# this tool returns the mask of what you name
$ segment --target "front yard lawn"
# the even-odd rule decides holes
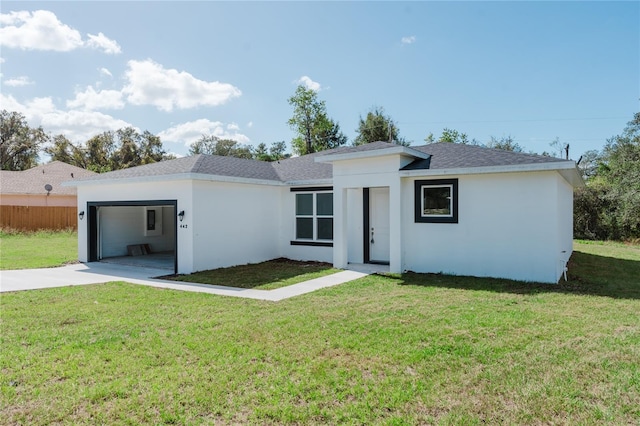
[[[76,231],[52,231],[20,232],[0,230],[0,269],[19,269],[40,268],[60,266],[66,263],[78,261],[78,241]]]
[[[318,262],[302,262],[282,258],[260,263],[243,265],[199,272],[187,275],[174,275],[162,278],[188,282],[265,290],[271,290],[332,274],[340,271],[333,268],[331,264]]]
[[[570,267],[570,282],[557,285],[537,285],[502,280],[415,274],[392,277],[372,276],[277,303],[151,288],[121,282],[2,294],[0,346],[0,423],[8,424],[438,424],[637,424],[640,414],[640,264],[637,247],[577,243]]]

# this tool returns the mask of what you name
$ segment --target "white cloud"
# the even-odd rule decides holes
[[[45,130],[49,131],[53,134],[57,134],[61,133],[68,137],[71,141],[83,142],[96,135],[105,131],[116,130],[125,127],[135,127],[123,120],[117,119],[109,115],[95,111],[80,111],[76,110],[68,111],[63,111],[57,110],[42,116],[41,124]]]
[[[233,124],[225,126],[224,123],[217,121],[211,121],[207,119],[199,119],[194,121],[183,123],[169,128],[157,134],[163,142],[180,143],[188,147],[192,143],[199,139],[204,135],[213,135],[222,139],[231,139],[244,144],[249,142],[250,140],[247,136],[238,132],[239,129],[230,129],[229,126],[233,126]]]
[[[108,38],[101,32],[99,32],[98,35],[87,34],[88,38],[89,38],[86,43],[87,46],[96,49],[103,49],[105,53],[110,54],[117,54],[121,53],[121,48],[117,42]]]
[[[416,36],[414,35],[410,35],[412,36],[408,36],[402,37],[401,42],[403,44],[411,44],[415,42],[416,40]]]
[[[6,14],[0,14],[0,45],[11,48],[17,48],[25,50],[38,50],[66,52],[85,47],[104,50],[107,54],[115,54],[120,53],[121,49],[117,42],[108,38],[102,32],[97,35],[87,34],[88,40],[84,41],[79,31],[61,22],[53,12],[45,10],[37,10],[33,12],[25,11],[13,11]]]
[[[108,77],[113,77],[111,72],[106,68],[102,67],[104,68],[99,68],[99,71],[101,75],[110,76]]]
[[[15,78],[6,80],[3,84],[13,87],[19,87],[33,84],[35,83],[28,78],[30,77],[24,76],[20,76]]]
[[[209,82],[197,79],[187,72],[170,69],[166,69],[159,64],[149,59],[144,61],[132,60],[128,62],[128,69],[126,73],[127,84],[123,89],[123,93],[127,95],[128,102],[135,105],[152,105],[161,110],[169,112],[175,107],[179,109],[185,109],[200,106],[215,106],[220,105],[235,97],[239,97],[242,92],[231,84],[221,83],[217,81]]]
[[[81,34],[76,30],[60,22],[53,12],[42,10],[38,10],[33,12],[23,11],[0,14],[0,44],[7,47],[28,50],[40,50],[69,51],[83,46]]]
[[[230,123],[226,125],[227,130],[232,130],[236,131],[239,130],[239,126],[235,123]]]
[[[247,123],[247,127],[250,128],[252,128],[254,123],[251,121]]]
[[[121,92],[116,90],[103,90],[96,92],[94,88],[89,85],[84,92],[76,92],[76,96],[73,100],[69,100],[66,104],[68,108],[80,108],[86,110],[95,110],[104,108],[109,109],[120,109],[124,108],[125,104],[123,100],[123,96]]]
[[[0,58],[0,64],[5,62],[5,59],[1,57]]]
[[[0,94],[0,102],[5,109],[22,113],[32,127],[42,126],[47,133],[54,134],[63,134],[74,142],[85,142],[90,138],[104,131],[115,130],[125,127],[132,126],[130,123],[96,111],[63,111],[56,108],[51,97],[36,98],[21,104],[12,95],[7,96]]]
[[[14,111],[19,112],[23,114],[25,113],[25,107],[21,104],[11,95],[5,95],[0,92],[0,102],[1,108],[10,111]]]
[[[317,92],[321,90],[322,88],[320,83],[313,81],[310,77],[306,76],[302,76],[301,78],[297,80],[296,84],[301,84],[308,88],[309,89]]]

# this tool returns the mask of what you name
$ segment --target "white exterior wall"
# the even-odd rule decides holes
[[[364,263],[363,234],[363,192],[361,188],[355,189],[347,189],[347,237],[348,241],[347,256],[348,263]]]
[[[389,223],[390,227],[389,266],[391,272],[402,272],[402,212],[407,209],[402,199],[401,181],[398,173],[399,169],[408,163],[410,159],[401,155],[393,155],[355,159],[333,161],[334,211],[334,245],[333,262],[335,267],[346,268],[349,263],[359,263],[363,261],[362,247],[363,243],[362,224],[362,188],[385,187],[389,189]],[[352,229],[355,225],[359,227],[359,231]]]
[[[178,272],[186,274],[196,271],[263,261],[279,257],[330,262],[338,268],[363,261],[363,212],[362,187],[389,187],[390,255],[390,271],[440,272],[461,275],[500,277],[519,280],[556,283],[572,250],[573,188],[555,171],[458,175],[400,178],[398,170],[409,160],[399,154],[389,156],[335,161],[333,185],[334,201],[334,247],[323,247],[290,245],[295,238],[295,193],[287,186],[191,180],[82,185],[78,187],[78,211],[87,211],[87,202],[124,201],[177,200],[176,212],[163,210],[163,233],[173,235],[173,221],[178,212],[185,210],[185,219],[177,224]],[[414,180],[458,178],[458,223],[414,223]],[[143,229],[143,207],[119,207],[112,211],[106,208],[107,214],[121,217],[133,228],[103,229],[110,234],[108,242],[126,249],[128,235],[139,225]],[[87,215],[78,225],[79,261],[87,262]],[[103,256],[119,254],[103,247]],[[166,241],[158,239],[158,252]],[[132,244],[146,243],[136,237]]]
[[[238,183],[195,181],[193,185],[193,205],[190,213],[189,224],[193,237],[193,271],[197,271],[264,261],[280,257],[280,220],[282,208],[282,187],[275,186]]]
[[[559,255],[556,274],[559,279],[564,271],[567,263],[572,253],[573,247],[573,188],[559,173],[556,177],[557,181],[557,216],[558,220],[557,239],[557,251]]]
[[[174,231],[174,220],[173,207],[162,207],[162,234],[155,236],[145,236],[145,208],[140,206],[106,206],[100,208],[100,235],[102,251],[102,258],[121,256],[127,256],[127,245],[138,244],[149,244],[152,252],[173,251]]]
[[[186,214],[184,222],[179,222],[177,235],[178,263],[178,273],[189,273],[193,271],[193,258],[192,228],[188,225],[191,219],[192,189],[192,182],[187,180],[180,181],[143,182],[135,183],[81,185],[77,187],[78,211],[85,211],[85,218],[78,221],[78,255],[81,262],[88,262],[88,213],[87,202],[115,201],[177,200],[177,211],[185,210]],[[173,219],[171,214],[163,214],[163,226],[169,220]],[[187,225],[187,228],[180,228],[180,224]]]
[[[403,211],[403,249],[404,269],[417,272],[446,273],[459,275],[486,276],[538,282],[556,283],[559,277],[558,270],[559,261],[563,256],[559,250],[567,245],[567,230],[560,237],[558,220],[564,229],[572,223],[571,211],[566,208],[571,202],[569,191],[571,187],[560,183],[561,178],[556,171],[543,172],[448,176],[446,178],[458,178],[458,213],[459,223],[416,223],[414,219],[414,181],[425,178],[403,178],[403,198],[408,208]],[[562,195],[557,191],[562,187]]]
[[[279,225],[280,225],[279,248],[279,256],[295,260],[306,261],[311,261],[332,262],[333,258],[333,247],[328,247],[295,245],[291,245],[291,241],[295,241],[295,196],[296,192],[291,192],[290,187],[280,187],[280,205],[281,207]],[[334,227],[336,210],[334,204]],[[324,187],[329,185],[314,185]]]

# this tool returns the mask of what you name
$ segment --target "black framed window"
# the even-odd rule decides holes
[[[296,240],[323,241],[333,241],[333,192],[305,192],[305,193],[295,193],[295,236]]]
[[[415,222],[432,223],[458,223],[458,179],[435,179],[433,180],[419,180],[415,181]]]

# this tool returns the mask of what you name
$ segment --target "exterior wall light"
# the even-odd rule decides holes
[[[183,210],[179,212],[178,215],[180,222],[184,221],[185,211]]]
[[[86,212],[82,211],[79,214],[79,219],[82,220],[83,220],[85,213]]]

